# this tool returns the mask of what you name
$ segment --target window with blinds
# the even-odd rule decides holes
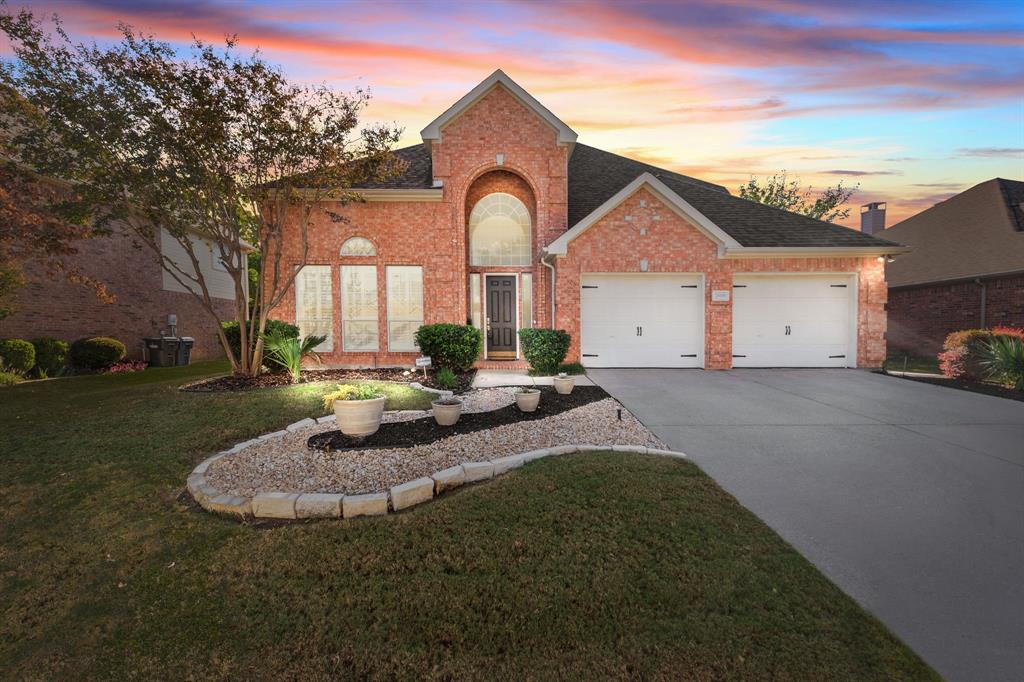
[[[326,336],[326,340],[316,348],[317,351],[328,352],[333,350],[333,313],[331,267],[322,265],[307,265],[300,269],[295,281],[296,303],[296,323],[300,331],[300,337],[304,338],[311,335],[319,335]]]
[[[347,352],[370,351],[379,351],[377,270],[375,266],[341,266],[342,322],[343,350]]]
[[[422,266],[388,266],[386,270],[387,294],[388,349],[393,352],[410,352],[416,350],[414,339],[415,333],[423,323],[423,285]]]

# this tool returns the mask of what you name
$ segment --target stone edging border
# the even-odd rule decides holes
[[[240,443],[205,460],[196,467],[187,480],[187,489],[199,505],[210,512],[235,516],[240,518],[275,519],[354,518],[360,516],[377,516],[400,511],[431,500],[444,492],[465,484],[491,479],[534,460],[550,456],[582,452],[607,451],[628,452],[686,459],[687,455],[681,452],[628,445],[561,445],[498,458],[490,461],[468,462],[410,481],[391,487],[389,492],[351,495],[327,493],[262,492],[252,497],[238,496],[220,492],[208,483],[205,474],[210,465],[225,456],[236,453],[258,442],[279,438],[289,433],[311,425],[335,420],[334,414],[317,419],[307,418],[291,424],[283,429]]]

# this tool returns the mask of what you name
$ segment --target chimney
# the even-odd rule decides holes
[[[872,202],[861,206],[861,231],[867,234],[872,235],[880,232],[885,229],[885,224],[886,202]]]

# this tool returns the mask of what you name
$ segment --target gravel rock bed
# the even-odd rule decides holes
[[[422,371],[394,368],[354,369],[336,368],[334,369],[302,369],[301,374],[302,383],[322,382],[375,381],[401,383],[411,383],[416,382],[428,387],[439,389],[443,388],[436,384],[436,373],[431,371],[425,380]],[[198,392],[243,391],[292,385],[287,372],[267,372],[254,377],[230,375],[200,380],[182,385],[179,389],[184,392]],[[475,369],[470,371],[456,374],[457,385],[455,391],[460,393],[469,389],[476,373]]]
[[[545,419],[508,424],[487,430],[449,437],[429,444],[409,448],[338,452],[316,452],[305,447],[306,440],[313,434],[335,429],[333,422],[316,424],[224,457],[212,464],[206,473],[209,483],[219,490],[233,495],[252,496],[260,492],[275,491],[357,494],[387,491],[391,487],[462,463],[485,460],[563,444],[638,445],[655,448],[666,447],[658,439],[615,400],[607,398]],[[499,400],[501,396],[489,396],[478,400]],[[621,421],[616,417],[619,409],[623,411]]]

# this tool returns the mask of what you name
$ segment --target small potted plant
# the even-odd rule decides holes
[[[523,412],[534,412],[538,406],[540,398],[540,392],[537,388],[529,387],[521,387],[516,391],[515,396],[517,406]]]
[[[462,401],[451,396],[432,401],[433,415],[437,424],[441,426],[451,426],[458,422],[461,414],[462,406]]]
[[[371,385],[358,384],[354,385],[339,385],[337,390],[325,395],[323,399],[325,409],[333,409],[336,415],[338,427],[343,434],[356,438],[366,437],[376,432],[379,428],[383,414],[386,398],[378,389]]]
[[[558,394],[569,394],[573,390],[575,378],[566,374],[565,372],[561,372],[557,376],[553,377],[553,384],[555,389]]]

